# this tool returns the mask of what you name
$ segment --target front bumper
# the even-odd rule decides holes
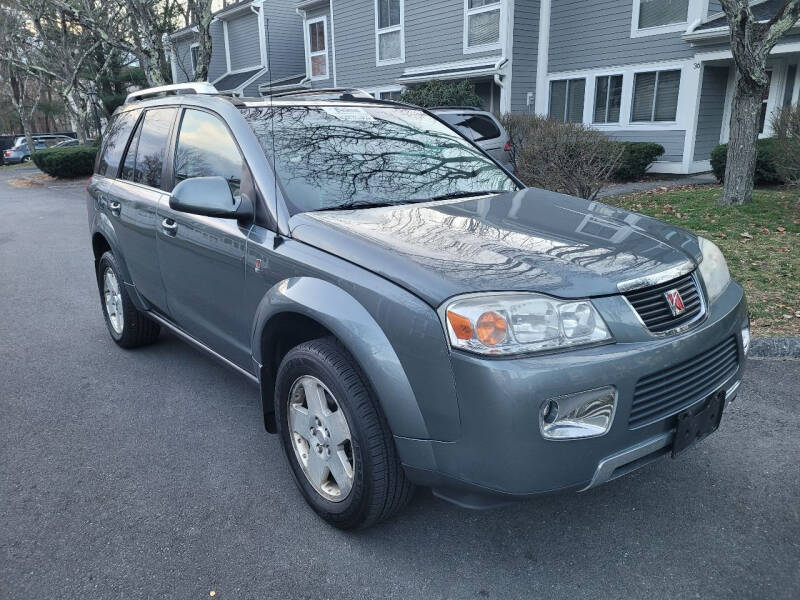
[[[647,333],[620,297],[603,298],[595,302],[612,330],[617,343],[594,348],[513,359],[488,359],[458,352],[451,354],[460,410],[461,438],[451,443],[395,437],[397,447],[409,477],[418,484],[433,487],[436,494],[464,506],[483,507],[526,496],[562,490],[584,490],[616,478],[669,453],[676,424],[675,415],[632,429],[628,423],[635,387],[639,378],[679,363],[733,336],[737,341],[738,369],[718,387],[726,390],[727,401],[733,399],[746,366],[740,327],[747,319],[747,308],[741,287],[733,281],[715,302],[699,325],[681,335],[658,337]],[[574,440],[544,440],[539,430],[539,410],[548,399],[608,385],[617,386],[618,398],[614,420],[608,432],[600,437]],[[692,399],[700,403],[706,396]]]

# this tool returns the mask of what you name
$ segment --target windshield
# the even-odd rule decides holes
[[[282,106],[245,108],[243,113],[255,132],[268,158],[272,160],[274,148],[277,175],[292,214],[309,211],[407,203],[445,197],[514,190],[519,187],[504,171],[450,128],[420,110],[390,107],[338,105],[334,106]]]

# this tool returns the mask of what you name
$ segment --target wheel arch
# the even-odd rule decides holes
[[[109,251],[113,254],[120,271],[123,282],[127,287],[131,299],[137,309],[146,311],[149,307],[136,291],[112,224],[106,215],[102,213],[97,213],[92,231],[91,242],[94,259],[95,273],[98,263],[104,252]]]
[[[254,359],[260,367],[261,392],[266,429],[275,432],[274,401],[275,373],[285,353],[299,343],[328,335],[334,336],[347,349],[363,372],[385,416],[394,435],[423,439],[428,437],[427,428],[410,383],[394,350],[380,326],[357,300],[343,289],[327,281],[310,277],[299,277],[284,280],[273,286],[260,302],[253,325],[251,339]]]

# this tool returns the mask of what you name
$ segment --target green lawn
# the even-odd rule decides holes
[[[754,333],[759,336],[782,335],[800,335],[800,204],[800,189],[764,189],[756,191],[753,202],[747,205],[734,207],[717,207],[716,202],[722,191],[718,185],[670,191],[662,190],[603,200],[608,203],[651,216],[679,225],[714,241],[725,254],[732,277],[744,286],[749,304]]]

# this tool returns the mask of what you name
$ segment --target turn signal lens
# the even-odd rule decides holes
[[[501,315],[493,311],[483,313],[478,319],[476,326],[478,339],[487,346],[495,346],[503,342],[506,338],[508,330],[508,326],[506,321]]]
[[[453,332],[456,337],[461,340],[468,340],[474,338],[474,333],[472,325],[469,319],[454,312],[448,310],[447,317]]]

